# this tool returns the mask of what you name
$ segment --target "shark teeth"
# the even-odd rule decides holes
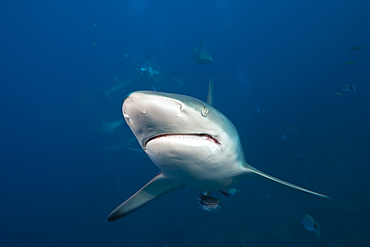
[[[198,140],[211,141],[220,146],[221,146],[221,144],[217,139],[212,136],[208,134],[199,134],[193,133],[185,134],[170,133],[166,134],[162,134],[149,138],[145,143],[145,148],[150,141],[162,138],[179,138],[189,140],[193,140],[191,139]]]

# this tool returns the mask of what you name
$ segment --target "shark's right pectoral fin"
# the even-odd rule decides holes
[[[138,209],[154,199],[159,197],[173,190],[178,189],[184,186],[184,184],[173,181],[169,179],[164,175],[160,173],[148,183],[137,192],[119,206],[114,210],[112,211],[108,217],[108,221],[113,221],[130,213]]]

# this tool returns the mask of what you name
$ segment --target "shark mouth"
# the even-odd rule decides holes
[[[208,134],[183,134],[170,133],[166,134],[162,134],[155,136],[152,137],[146,140],[144,146],[146,150],[146,148],[147,144],[151,141],[156,140],[163,138],[176,138],[190,140],[192,139],[196,141],[210,141],[217,145],[221,146],[221,144],[217,139],[212,136]]]

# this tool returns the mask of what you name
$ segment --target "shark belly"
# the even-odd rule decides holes
[[[204,137],[184,135],[175,135],[177,136],[163,137],[148,142],[146,149],[146,153],[153,162],[168,178],[180,183],[182,183],[194,189],[204,191],[214,191],[221,190],[231,185],[234,181],[235,171],[238,170],[236,166],[237,162],[224,155],[222,148],[218,145]]]

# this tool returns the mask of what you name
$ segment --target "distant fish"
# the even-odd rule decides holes
[[[111,93],[115,91],[117,91],[123,88],[128,86],[132,81],[132,79],[130,79],[120,80],[115,77],[114,76],[115,82],[112,87],[111,87],[107,89],[102,88],[98,87],[97,88],[105,92],[105,95],[110,98],[111,98]]]
[[[89,15],[89,18],[92,22],[95,27],[99,30],[99,28],[95,23],[91,17]]]
[[[201,38],[199,44],[196,48],[194,52],[193,59],[194,63],[197,64],[208,64],[213,62],[213,57],[203,48]]]
[[[106,122],[102,121],[101,124],[100,128],[96,131],[94,132],[97,134],[106,134],[110,133],[111,134],[119,127],[124,123],[124,119],[121,119],[121,120],[109,122]]]
[[[238,193],[239,191],[239,190],[235,188],[231,188],[227,190],[227,193],[231,195],[234,195]]]
[[[343,84],[341,88],[341,90],[346,91],[344,92],[353,91],[355,92],[356,90],[354,85],[344,84]]]
[[[336,163],[332,162],[331,161],[331,165],[335,166],[335,167],[339,168],[339,167]]]
[[[339,96],[343,96],[343,94],[337,92],[333,92],[331,93]]]
[[[271,194],[268,192],[265,193],[265,194],[268,199],[271,199]]]
[[[91,46],[92,45],[96,47],[97,47],[99,46],[95,43],[91,42]]]
[[[256,111],[260,114],[262,114],[261,110],[259,105],[256,106]]]
[[[356,63],[352,61],[347,61],[349,62],[345,62],[344,65],[354,65]]]
[[[295,134],[299,135],[299,131],[297,127],[293,124],[290,125],[290,129],[293,133],[297,133]]]
[[[321,238],[321,233],[319,227],[315,221],[310,215],[306,214],[305,214],[301,220],[301,222],[306,229],[306,230],[311,231],[316,233],[316,237]]]
[[[231,195],[233,195],[233,196],[240,192],[238,189],[234,188],[230,188],[228,189],[220,190],[221,193],[228,197]]]
[[[365,46],[353,46],[349,49],[353,51],[361,50],[365,48]]]

